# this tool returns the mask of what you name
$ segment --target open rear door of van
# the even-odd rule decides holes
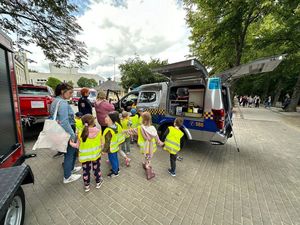
[[[205,79],[208,77],[208,73],[204,66],[198,60],[194,59],[190,59],[190,60],[183,61],[166,65],[155,69],[154,68],[153,72],[157,72],[164,75],[165,76],[170,79],[170,81],[174,82],[187,81],[198,81],[200,80],[203,84],[205,83]]]
[[[270,72],[277,68],[277,67],[282,61],[285,58],[286,54],[282,54],[284,55],[273,56],[260,59],[258,59],[249,63],[238,66],[222,72],[218,74],[212,75],[215,77],[220,77],[222,83],[229,83],[234,80],[238,79],[245,76],[262,73],[266,72]]]

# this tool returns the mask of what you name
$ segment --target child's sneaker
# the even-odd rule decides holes
[[[110,172],[107,176],[111,178],[119,176],[119,173]]]
[[[168,169],[169,174],[174,177],[176,176],[176,173],[174,171],[173,173],[171,169]]]
[[[183,159],[183,157],[179,156],[177,156],[176,160],[178,161],[182,161]]]
[[[99,189],[103,183],[103,179],[100,179],[99,183],[96,183],[96,189]]]
[[[118,169],[118,173],[120,173],[120,169]],[[114,170],[110,169],[111,172],[114,172],[112,171]]]
[[[85,192],[89,192],[90,190],[90,186],[89,185],[84,187]]]
[[[128,168],[130,165],[131,158],[130,160],[130,158],[126,158],[125,160],[125,164]]]

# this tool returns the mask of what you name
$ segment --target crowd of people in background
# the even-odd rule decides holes
[[[243,96],[237,96],[238,102],[240,106],[247,107],[252,107],[259,108],[261,103],[261,99],[260,96],[256,95],[253,97],[251,96],[245,95]],[[290,95],[287,93],[285,96],[283,101],[282,102],[282,109],[284,110],[287,108],[291,101]],[[265,108],[270,109],[272,105],[272,98],[273,97],[270,96],[266,97],[263,103]]]
[[[257,95],[256,94],[253,98],[250,94],[250,96],[244,95],[246,96],[238,96],[239,105],[245,107],[254,107],[259,108],[261,101],[260,97]]]

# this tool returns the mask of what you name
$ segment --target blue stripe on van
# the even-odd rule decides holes
[[[218,129],[214,121],[210,119],[203,119],[203,121],[197,121],[190,119],[186,119],[185,117],[184,122],[184,126],[189,129],[197,130],[202,131],[214,132],[218,131]],[[152,115],[152,120],[154,124],[161,125],[165,123],[173,123],[175,119],[174,117],[169,117],[162,115]]]

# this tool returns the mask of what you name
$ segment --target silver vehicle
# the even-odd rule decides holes
[[[94,89],[90,89],[89,95],[88,98],[89,100],[92,104],[92,106],[95,106],[97,95],[97,91]]]
[[[172,125],[176,117],[184,117],[184,123],[182,130],[188,140],[208,141],[214,144],[225,144],[228,138],[232,136],[232,106],[229,87],[230,81],[246,75],[272,71],[279,65],[283,58],[282,56],[278,56],[265,59],[261,59],[248,64],[233,68],[220,74],[210,77],[204,66],[198,61],[194,59],[167,65],[157,69],[155,71],[167,77],[170,82],[156,83],[142,85],[126,95],[116,104],[116,108],[129,110],[132,105],[136,105],[137,109],[150,112],[152,116],[153,124],[155,124],[160,134],[164,133],[168,126]]]

